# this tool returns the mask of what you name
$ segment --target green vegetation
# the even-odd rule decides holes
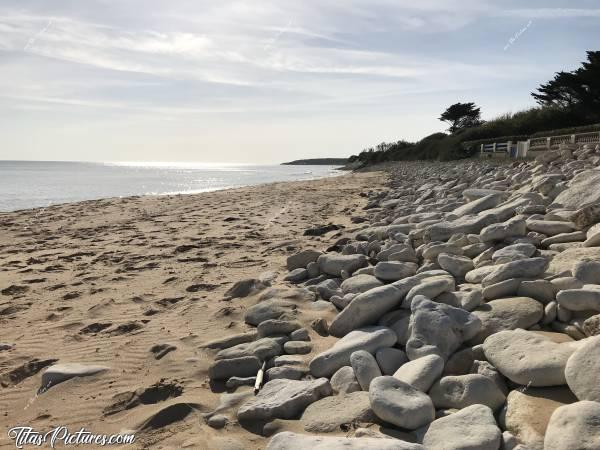
[[[483,124],[481,117],[481,109],[473,103],[457,103],[452,105],[440,116],[439,120],[446,122],[450,125],[448,131],[453,134],[465,129],[474,127]]]
[[[365,149],[358,155],[352,156],[348,162],[366,165],[387,161],[426,159],[449,160],[469,157],[477,154],[480,144],[494,141],[525,140],[532,137],[579,133],[600,130],[600,51],[589,51],[586,60],[578,70],[570,72],[558,72],[552,80],[542,85],[532,95],[539,106],[514,113],[508,113],[486,122],[480,120],[480,109],[473,103],[458,103],[449,107],[439,119],[450,124],[449,133],[435,133],[416,143],[412,143],[402,140],[395,143],[383,143],[373,148]]]

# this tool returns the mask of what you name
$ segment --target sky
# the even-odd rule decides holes
[[[384,141],[415,140],[447,128],[437,117],[452,103],[472,101],[481,106],[484,120],[535,105],[530,93],[560,70],[574,70],[600,40],[600,6],[596,0],[460,0],[236,0],[2,0],[0,7],[0,160],[150,161],[273,163],[302,158],[345,157]]]

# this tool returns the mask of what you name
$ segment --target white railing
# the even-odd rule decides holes
[[[592,132],[588,133],[584,133],[576,135],[574,140],[576,144],[589,144],[600,143],[600,132]]]
[[[587,132],[589,133],[584,133],[568,135],[536,138],[529,140],[529,151],[538,151],[558,149],[561,144],[572,144],[576,145],[591,144],[600,144],[600,132]]]
[[[515,142],[511,141],[505,142],[497,142],[481,145],[481,156],[489,156],[503,154],[507,156],[516,157],[521,157],[525,156],[529,153],[558,149],[563,144],[583,145],[586,144],[600,144],[600,131],[594,132],[546,137],[537,137],[521,142]]]
[[[481,154],[489,156],[494,154],[508,155],[510,151],[516,144],[511,141],[505,142],[498,142],[487,144],[481,144]]]

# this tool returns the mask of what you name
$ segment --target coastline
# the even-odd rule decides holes
[[[311,180],[337,175],[335,166],[299,166],[181,163],[129,163],[125,164],[103,163],[19,161],[0,161],[0,193],[0,212],[11,212],[83,201],[142,196],[192,194],[278,182]]]
[[[237,281],[274,272],[273,288],[284,285],[286,257],[303,248],[312,247],[324,250],[346,233],[362,227],[349,221],[352,215],[362,215],[367,200],[358,194],[384,188],[385,177],[378,173],[340,175],[313,180],[277,182],[201,193],[166,196],[141,196],[83,201],[0,214],[0,291],[0,321],[4,331],[2,341],[15,346],[0,353],[0,372],[4,385],[0,402],[2,431],[21,424],[35,424],[36,429],[47,430],[57,424],[76,430],[83,426],[96,433],[116,433],[125,428],[133,429],[149,417],[162,414],[171,403],[199,404],[190,415],[165,430],[145,430],[137,433],[139,448],[159,442],[167,447],[218,448],[210,439],[219,439],[219,432],[207,426],[200,415],[217,407],[220,394],[212,391],[206,374],[213,358],[202,346],[212,340],[249,329],[243,319],[244,310],[257,301],[253,297],[224,301],[224,294]],[[54,360],[58,363],[78,363],[109,367],[105,373],[73,379],[37,396],[42,370]],[[161,401],[111,413],[119,398],[130,393],[154,387],[162,392],[180,392]],[[228,430],[227,436],[238,438],[249,449],[264,448],[267,438],[254,435],[239,427]],[[321,236],[304,236],[303,231],[313,226],[331,223],[344,227]],[[9,380],[5,374],[16,370],[18,377]],[[155,348],[168,349],[159,359]],[[3,432],[0,442],[3,446],[7,435]]]
[[[335,169],[339,173],[331,173],[330,175],[316,176],[309,178],[294,180],[274,181],[236,186],[209,188],[202,190],[180,191],[176,192],[154,193],[149,193],[137,195],[131,195],[115,196],[87,199],[76,201],[70,201],[59,203],[54,203],[47,206],[36,206],[28,208],[6,211],[0,210],[0,219],[4,215],[9,214],[20,213],[43,210],[51,208],[73,205],[84,204],[91,202],[113,201],[128,200],[144,198],[159,199],[164,197],[193,196],[210,193],[243,189],[254,187],[264,187],[281,183],[299,183],[334,178],[347,175],[352,172],[339,168],[341,169]]]

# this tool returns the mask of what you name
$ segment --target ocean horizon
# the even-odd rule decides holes
[[[307,180],[339,175],[338,166],[322,165],[266,165],[235,163],[165,162],[89,162],[67,161],[0,161],[0,213],[96,199],[134,196],[192,194],[274,182]]]

